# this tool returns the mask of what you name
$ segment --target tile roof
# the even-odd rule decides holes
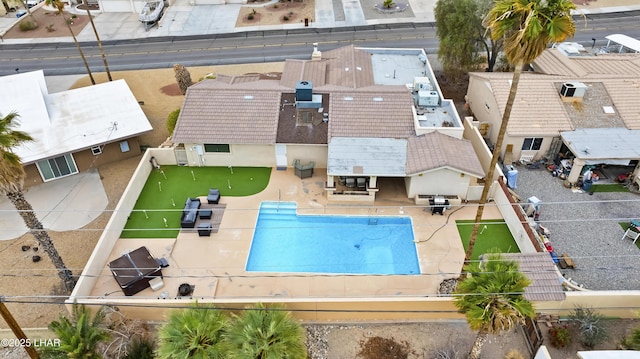
[[[249,87],[241,86],[233,87],[218,81],[205,81],[189,88],[185,97],[178,122],[173,135],[173,141],[177,143],[224,143],[247,144],[270,144],[276,142],[277,129],[281,92],[263,83],[271,81],[260,81],[253,83]],[[218,90],[223,85],[229,87],[223,91]]]
[[[370,53],[357,48],[353,45],[326,51],[322,55],[322,59],[329,61],[326,83],[351,88],[359,88],[374,85],[374,80]]]
[[[405,138],[415,134],[413,115],[411,110],[413,102],[412,96],[404,86],[374,86],[367,89],[345,92],[331,92],[329,111],[329,138],[336,136],[343,137],[384,137]]]
[[[561,301],[565,299],[566,295],[561,284],[560,274],[549,253],[545,252],[539,253],[506,253],[502,254],[503,259],[518,261],[520,271],[532,282],[525,290],[524,298],[530,301]]]
[[[604,81],[604,85],[612,100],[614,105],[625,124],[628,129],[636,130],[640,129],[640,107],[638,99],[640,99],[640,76],[633,78],[625,78],[607,79]]]
[[[621,76],[626,77],[630,76],[635,77],[640,76],[640,54],[604,54],[590,55],[568,56],[564,55],[560,50],[554,48],[546,50],[537,58],[531,63],[536,72],[552,75],[559,75],[578,78],[582,81],[591,76],[608,75],[611,77]]]
[[[325,85],[326,81],[326,76],[328,64],[327,60],[317,60],[313,61],[301,60],[286,60],[282,74],[281,85],[294,89],[297,81],[309,81],[313,84],[314,88]]]
[[[556,47],[545,51],[532,62],[532,65],[536,72],[552,75],[559,75],[573,77],[578,77],[587,75],[587,72],[563,54]]]
[[[444,167],[448,167],[474,176],[480,178],[484,177],[484,170],[480,164],[476,154],[470,141],[455,138],[435,131],[424,135],[416,137],[408,138],[406,175],[411,175]]]
[[[566,77],[545,75],[529,73],[522,73],[520,79],[516,96],[507,130],[509,136],[529,136],[533,135],[544,136],[557,136],[559,131],[565,131],[574,129],[570,119],[566,112],[559,94],[555,87],[554,82],[566,81]],[[504,112],[510,89],[512,73],[485,73],[470,73],[470,76],[486,81],[492,92],[500,109],[500,113]]]

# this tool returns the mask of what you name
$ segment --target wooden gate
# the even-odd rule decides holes
[[[542,344],[543,340],[542,334],[537,323],[536,319],[526,318],[525,323],[521,327],[525,340],[531,356],[533,359],[537,351]]]

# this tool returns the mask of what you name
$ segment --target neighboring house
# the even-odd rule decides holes
[[[49,94],[46,85],[43,70],[0,77],[0,112],[3,116],[15,110],[19,115],[19,129],[29,134],[34,140],[14,149],[21,159],[27,174],[25,184],[32,185],[71,175],[107,163],[138,155],[141,151],[137,136],[152,130],[150,123],[124,80],[119,80],[82,88]]]
[[[326,168],[326,191],[330,200],[343,201],[373,202],[377,192],[384,191],[384,183],[401,182],[410,198],[438,195],[451,196],[451,200],[467,200],[469,187],[485,175],[471,142],[463,138],[464,127],[451,100],[444,99],[423,49],[376,49],[348,46],[321,53],[315,49],[311,60],[287,60],[281,76],[250,75],[229,77],[220,76],[214,80],[205,80],[188,88],[172,140],[177,144],[176,157],[179,164],[193,166],[265,166],[286,169],[297,159],[304,164],[314,161],[316,168]]]
[[[640,96],[640,54],[588,54],[580,44],[566,43],[546,51],[530,65],[534,71],[522,73],[502,148],[498,149],[504,162],[526,162],[543,158],[554,159],[565,156],[573,159],[573,166],[568,179],[572,184],[577,181],[585,164],[610,164],[635,166],[640,157],[640,113],[638,103]],[[479,123],[479,128],[489,143],[495,143],[509,92],[512,73],[471,73],[467,95],[468,106]]]

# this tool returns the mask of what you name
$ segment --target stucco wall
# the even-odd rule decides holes
[[[566,299],[561,302],[542,302],[536,303],[536,308],[541,312],[563,316],[568,315],[576,306],[589,307],[603,315],[612,317],[629,318],[637,319],[638,315],[637,307],[640,300],[640,291],[572,291],[566,293]]]
[[[146,151],[150,152],[150,156],[154,157],[159,165],[177,165],[177,161],[175,155],[174,148],[151,148]]]
[[[203,155],[204,162],[199,160],[198,155],[197,146],[202,146],[204,151],[204,146],[200,144],[195,144],[185,144],[185,147],[188,160],[189,166],[239,166],[262,167],[273,167],[276,165],[275,150],[275,146],[271,145],[230,145],[230,153],[206,153],[205,151]]]
[[[471,176],[446,168],[442,168],[437,170],[424,173],[421,175],[416,175],[405,178],[405,185],[407,189],[408,198],[413,198],[417,195],[457,195],[462,199],[466,199],[467,191]]]
[[[79,171],[81,172],[110,163],[132,157],[138,156],[141,154],[139,142],[137,137],[103,145],[102,153],[94,156],[90,149],[74,153],[73,154],[74,159]],[[120,146],[120,142],[127,141],[130,148],[128,152],[122,152]]]
[[[244,308],[257,302],[268,303],[279,303],[291,310],[294,317],[305,322],[350,322],[365,321],[372,322],[418,320],[465,320],[464,316],[456,311],[452,297],[433,297],[373,298],[322,299],[314,298],[309,299],[299,298],[287,299],[266,297],[268,298],[254,298],[218,300],[207,300],[197,299],[200,304],[212,304],[218,307],[231,309]],[[577,305],[594,308],[597,312],[606,316],[635,319],[637,315],[636,305],[640,297],[640,291],[614,291],[610,292],[568,292],[565,301],[534,302],[534,306],[537,313],[567,316]],[[170,311],[192,304],[193,300],[186,299],[144,300],[131,298],[127,299],[91,299],[78,299],[78,303],[97,304],[108,304],[116,306],[129,319],[136,319],[152,321],[164,321]],[[68,304],[73,303],[69,299]]]
[[[507,188],[501,179],[499,185],[494,194],[494,201],[503,217],[513,237],[522,253],[533,253],[538,251],[532,242],[531,236],[534,235],[532,231],[527,229],[526,219],[522,216],[518,216],[519,206],[518,204],[512,204],[513,200],[507,194]]]
[[[112,250],[114,245],[119,238],[120,234],[126,223],[127,219],[137,200],[152,169],[149,163],[149,161],[154,151],[150,148],[144,154],[115,209],[91,255],[73,292],[71,298],[79,296],[86,296],[90,295],[91,291],[106,265],[108,257]]]
[[[287,159],[288,167],[291,167],[295,159],[300,159],[302,163],[306,164],[310,161],[315,161],[315,168],[327,168],[328,149],[328,145],[312,145],[290,144],[285,147],[287,147]]]

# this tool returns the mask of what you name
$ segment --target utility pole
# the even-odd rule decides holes
[[[0,295],[0,313],[5,321],[11,329],[14,334],[20,343],[26,344],[27,343],[31,343],[14,318],[5,305],[5,297]],[[33,346],[29,345],[22,345],[30,357],[32,359],[39,359],[39,355]]]

